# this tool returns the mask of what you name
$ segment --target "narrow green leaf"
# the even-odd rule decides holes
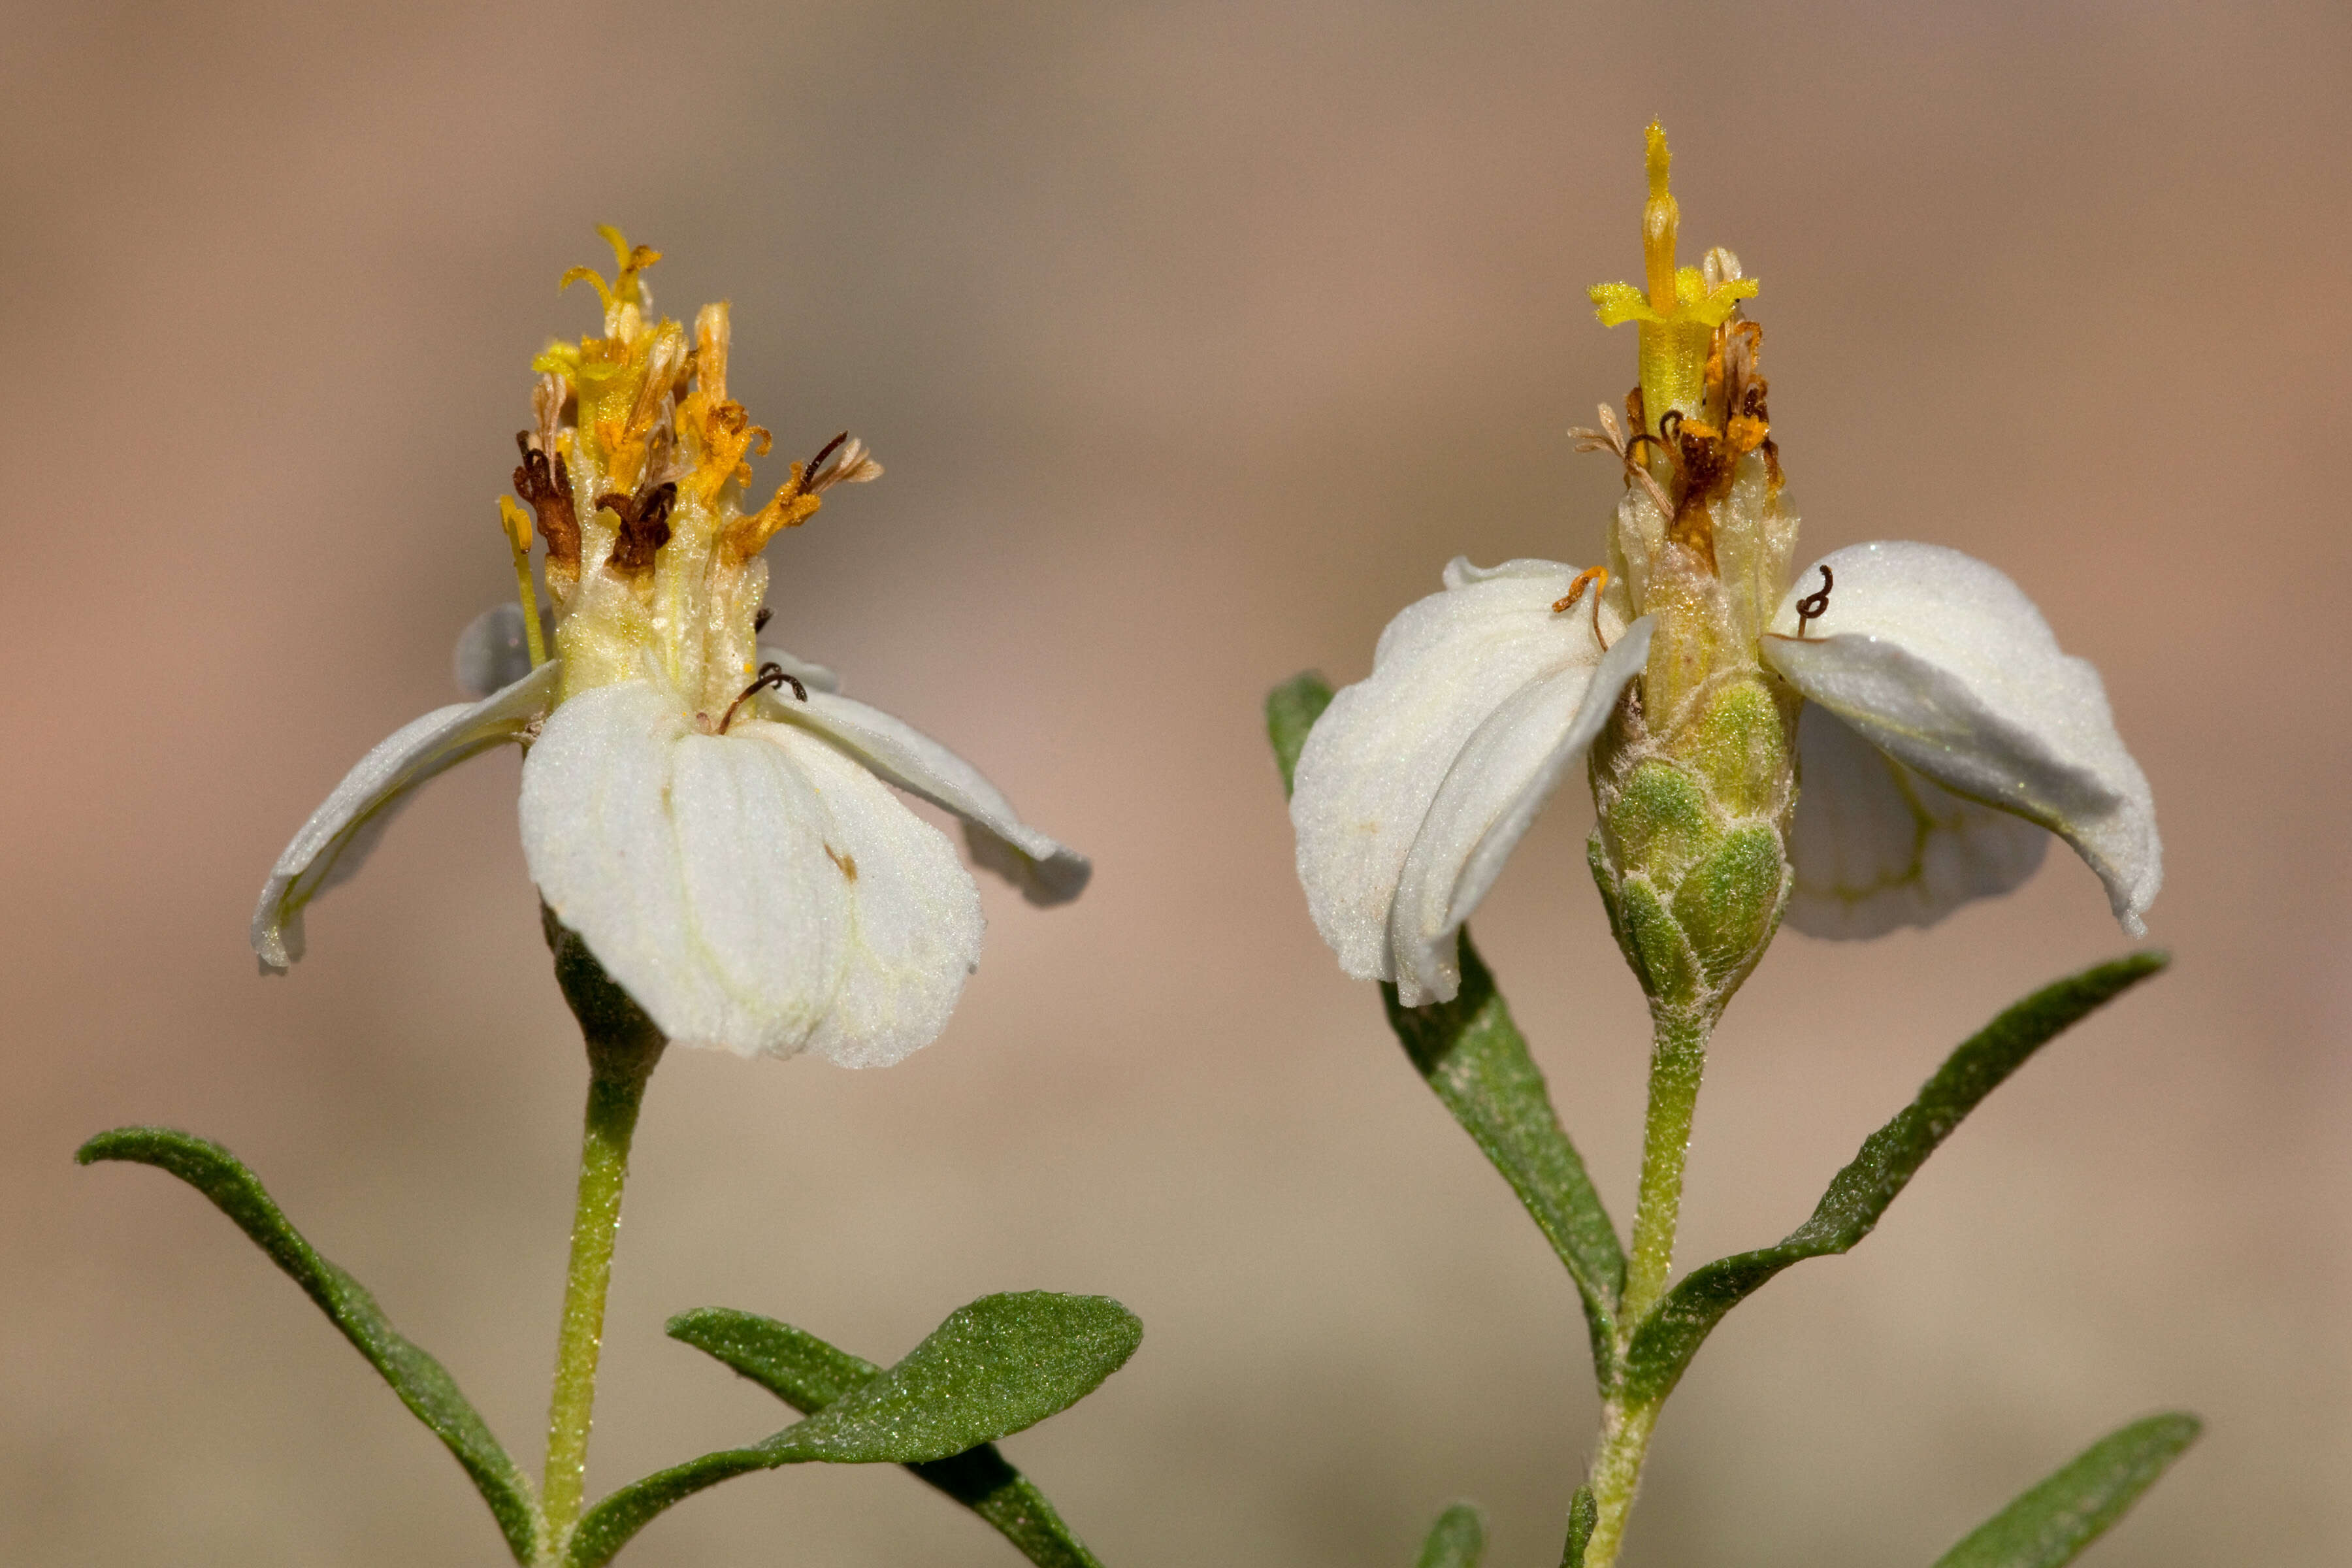
[[[253,1173],[220,1145],[174,1130],[131,1126],[99,1134],[77,1151],[78,1163],[115,1161],[149,1164],[179,1178],[207,1197],[303,1289],[396,1393],[407,1408],[447,1447],[488,1505],[518,1563],[535,1562],[539,1548],[539,1511],[531,1487],[438,1362],[394,1331],[369,1292],[344,1271],[320,1255],[292,1226]]]
[[[2011,1006],[1954,1052],[1905,1110],[1866,1139],[1856,1157],[1834,1177],[1811,1218],[1777,1246],[1725,1258],[1696,1269],[1666,1296],[1635,1331],[1627,1359],[1625,1395],[1631,1404],[1654,1404],[1670,1392],[1706,1336],[1726,1313],[1784,1268],[1807,1258],[1844,1253],[1864,1237],[1912,1176],[1969,1112],[2049,1040],[2169,963],[2162,952],[2143,952],[2105,963],[2046,987]]]
[[[667,1509],[707,1488],[740,1475],[774,1468],[776,1461],[761,1447],[750,1447],[715,1452],[656,1473],[615,1490],[592,1506],[580,1520],[564,1549],[563,1561],[568,1568],[602,1568],[643,1528]]]
[[[2055,1473],[2023,1494],[1939,1559],[1936,1568],[2062,1568],[2120,1518],[2200,1434],[2201,1424],[2194,1415],[2171,1412],[2134,1422],[2099,1441]]]
[[[1561,1568],[1584,1568],[1587,1547],[1597,1523],[1597,1502],[1590,1488],[1579,1488],[1572,1499]]]
[[[888,1369],[761,1446],[779,1462],[911,1463],[945,1458],[1025,1428],[1071,1405],[1090,1393],[1130,1357],[1142,1337],[1140,1321],[1111,1299],[1034,1291],[986,1296],[957,1310],[918,1347]]]
[[[1273,746],[1286,796],[1291,792],[1297,760],[1311,728],[1333,698],[1333,689],[1318,672],[1306,671],[1271,690],[1266,700],[1265,715],[1269,739]]]
[[[1400,1006],[1393,984],[1381,986],[1388,1019],[1416,1068],[1512,1187],[1570,1271],[1587,1318],[1596,1378],[1604,1387],[1612,1379],[1613,1319],[1623,1282],[1625,1261],[1616,1231],[1549,1100],[1544,1080],[1465,928],[1459,937],[1463,986],[1453,1002],[1413,1010]],[[1266,699],[1266,725],[1286,794],[1309,729],[1333,699],[1332,688],[1320,675],[1310,670],[1275,689]]]
[[[635,1482],[599,1501],[580,1521],[564,1555],[570,1568],[599,1568],[655,1516],[704,1489],[752,1470],[801,1462],[898,1462],[973,1509],[1037,1562],[1056,1568],[1098,1568],[1043,1497],[986,1446],[1059,1412],[1091,1392],[1132,1354],[1142,1334],[1139,1319],[1108,1298],[1027,1292],[986,1296],[960,1310],[887,1372],[787,1325],[714,1308],[679,1316],[669,1331],[770,1388],[809,1417],[752,1447],[714,1452]]]
[[[705,1309],[679,1315],[667,1324],[670,1335],[706,1352],[805,1414],[813,1414],[881,1373],[881,1369],[794,1327],[752,1314],[723,1309]],[[1036,1486],[1003,1459],[993,1444],[984,1444],[955,1457],[907,1466],[908,1471],[977,1513],[1040,1568],[1100,1568],[1097,1559],[1080,1542]]]
[[[1417,1568],[1478,1568],[1486,1547],[1485,1517],[1479,1509],[1465,1501],[1449,1506],[1439,1517],[1427,1537],[1417,1560]]]
[[[1410,1010],[1400,1005],[1393,984],[1381,986],[1389,1022],[1416,1069],[1516,1193],[1571,1275],[1587,1320],[1596,1379],[1605,1388],[1612,1373],[1614,1314],[1623,1288],[1625,1261],[1619,1237],[1579,1155],[1558,1120],[1543,1078],[1465,927],[1460,934],[1461,988],[1453,1001]]]

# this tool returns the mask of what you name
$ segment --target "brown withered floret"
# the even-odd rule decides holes
[[[560,453],[552,455],[533,447],[529,431],[518,431],[516,439],[523,459],[512,477],[517,494],[532,508],[541,537],[545,542],[551,566],[577,573],[581,559],[581,533],[571,493],[569,471]]]
[[[634,494],[607,493],[595,498],[598,508],[614,510],[619,519],[618,533],[608,563],[612,570],[625,578],[636,579],[652,572],[657,552],[672,535],[667,520],[677,491],[674,480],[640,487]]]
[[[1704,418],[1668,410],[1658,422],[1658,435],[1636,434],[1627,442],[1611,441],[1627,465],[1629,482],[1638,475],[1633,462],[1641,447],[1649,446],[1665,460],[1666,483],[1653,495],[1664,497],[1669,538],[1696,552],[1714,569],[1714,509],[1727,497],[1741,460],[1750,452],[1761,452],[1774,491],[1783,483],[1776,445],[1770,440],[1766,380],[1758,369],[1762,332],[1759,324],[1738,318],[1717,328],[1705,371]],[[1643,430],[1644,402],[1638,386],[1626,395],[1626,415],[1635,432]]]

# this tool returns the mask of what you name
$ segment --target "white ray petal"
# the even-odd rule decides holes
[[[984,925],[977,890],[947,837],[915,815],[875,774],[824,741],[784,725],[761,722],[747,728],[791,757],[814,786],[825,810],[826,872],[842,883],[846,957],[833,1006],[808,1037],[807,1047],[843,1067],[889,1066],[932,1041],[942,1031],[980,953]]]
[[[1313,728],[1298,760],[1291,805],[1299,873],[1317,927],[1349,973],[1358,978],[1399,978],[1389,927],[1406,859],[1456,758],[1484,723],[1515,694],[1572,668],[1589,669],[1598,657],[1587,600],[1565,614],[1553,611],[1577,574],[1571,567],[1546,562],[1517,561],[1481,570],[1458,558],[1444,572],[1445,589],[1409,605],[1383,630],[1369,679],[1340,690]],[[1623,635],[1612,612],[1602,611],[1602,628],[1612,641]]]
[[[2031,822],[1951,794],[1872,745],[1820,704],[1808,703],[1799,726],[1800,787],[1789,849],[1796,879],[1785,919],[1792,928],[1819,938],[1871,938],[1903,926],[1930,926],[1969,900],[2005,893],[2022,884],[2041,864],[2051,835]]]
[[[1013,883],[1032,904],[1050,907],[1076,898],[1090,879],[1090,860],[1022,821],[1009,802],[974,766],[916,728],[866,704],[820,689],[813,684],[805,705],[785,693],[762,708],[763,714],[826,737],[885,780],[961,817],[973,860]]]
[[[322,892],[354,874],[411,794],[433,776],[494,746],[517,741],[550,704],[560,673],[552,661],[479,702],[441,708],[406,725],[369,752],[304,824],[275,864],[258,902],[251,926],[250,940],[264,972],[282,972],[304,953],[304,908]]]
[[[1510,854],[1567,773],[1581,761],[1630,682],[1643,669],[1654,622],[1645,616],[1635,622],[1605,651],[1591,647],[1591,663],[1580,659],[1523,688],[1496,709],[1465,742],[1441,784],[1405,859],[1390,925],[1400,999],[1408,1007],[1453,999],[1460,986],[1456,934],[1493,885]]]
[[[509,599],[480,614],[461,632],[453,651],[452,668],[457,688],[471,698],[485,699],[531,672],[523,612],[519,602]],[[553,647],[552,618],[542,610],[542,632],[545,647]]]
[[[1762,642],[1765,656],[1805,697],[1832,710],[1867,741],[1954,793],[2048,826],[2071,844],[2102,878],[2119,923],[2137,935],[2161,881],[2161,855],[2147,781],[2117,736],[2100,679],[2088,662],[2063,655],[2032,603],[2002,573],[1953,550],[1915,542],[1882,542],[1842,549],[1823,560],[1835,577],[1827,610],[1798,637],[1797,602],[1819,586],[1817,566],[1800,574]]]
[[[976,959],[982,929],[976,893],[945,837],[916,817],[868,773],[822,742],[780,725],[747,721],[722,738],[696,732],[678,703],[656,685],[639,683],[592,689],[557,710],[526,764],[521,813],[525,854],[546,902],[674,1041],[781,1057],[811,1048],[849,1066],[895,1062],[939,1035]]]

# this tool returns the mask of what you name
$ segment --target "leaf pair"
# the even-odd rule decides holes
[[[132,1127],[97,1135],[78,1151],[78,1162],[122,1161],[150,1164],[188,1182],[226,1215],[307,1292],[415,1415],[451,1451],[488,1505],[518,1563],[562,1561],[571,1568],[597,1568],[666,1507],[730,1477],[797,1462],[902,1463],[981,1515],[1044,1568],[1099,1568],[1040,1493],[996,1453],[992,1441],[1039,1422],[1083,1398],[1128,1359],[1139,1342],[1141,1323],[1115,1300],[1039,1292],[992,1295],[962,1308],[887,1371],[779,1322],[712,1308],[673,1320],[670,1332],[765,1385],[807,1417],[751,1447],[713,1453],[624,1488],[594,1505],[566,1541],[553,1541],[532,1487],[439,1362],[396,1332],[369,1292],[300,1237],[251,1172],[220,1145],[170,1129]]]
[[[1139,1320],[1108,1298],[1030,1292],[987,1296],[960,1310],[887,1372],[790,1325],[729,1309],[702,1309],[672,1319],[667,1331],[758,1383],[807,1417],[758,1445],[709,1454],[626,1486],[596,1504],[581,1521],[565,1556],[570,1568],[599,1568],[655,1516],[690,1495],[737,1475],[797,1462],[899,1463],[982,1516],[1042,1568],[1100,1568],[1035,1487],[1002,1458],[992,1443],[1059,1412],[1090,1393],[1133,1353],[1142,1334]]]

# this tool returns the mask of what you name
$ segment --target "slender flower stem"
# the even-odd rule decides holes
[[[1617,1361],[1621,1370],[1634,1331],[1665,1292],[1671,1270],[1686,1154],[1713,1017],[1704,1014],[1661,1012],[1655,1022],[1643,1157],[1631,1257],[1618,1323]],[[1604,1401],[1600,1445],[1588,1479],[1596,1505],[1596,1522],[1586,1547],[1582,1568],[1611,1568],[1616,1560],[1658,1412],[1657,1403],[1631,1404],[1617,1391]]]
[[[1712,1021],[1705,1016],[1670,1012],[1657,1018],[1650,1075],[1643,1156],[1626,1286],[1619,1319],[1628,1333],[1664,1293],[1671,1268],[1688,1144]]]
[[[552,1541],[562,1542],[580,1517],[605,1304],[630,1149],[645,1089],[656,1056],[591,1049],[592,1068],[566,1289],[551,1395],[543,1503]]]

